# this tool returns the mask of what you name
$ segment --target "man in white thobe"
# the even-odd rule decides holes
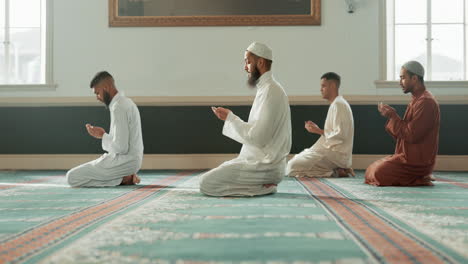
[[[311,147],[294,156],[288,163],[287,172],[288,176],[301,177],[345,177],[350,175],[354,176],[354,172],[351,167],[352,163],[352,151],[353,145],[354,125],[352,111],[348,103],[343,97],[339,95],[339,90],[341,79],[339,75],[332,72],[324,74],[321,78],[321,89],[322,97],[331,103],[327,115],[323,131],[313,121],[305,121],[305,127],[308,132],[321,135],[315,144]]]
[[[273,77],[271,72],[272,52],[270,48],[262,43],[254,42],[247,49],[245,53],[245,69],[249,75],[248,83],[252,88],[256,87],[257,91],[247,122],[245,122],[228,109],[220,107],[212,107],[213,111],[218,118],[224,121],[223,134],[243,144],[241,151],[238,157],[232,160],[225,162],[218,167],[203,174],[200,179],[200,191],[206,195],[215,196],[250,196],[263,195],[276,192],[277,184],[285,177],[286,159],[291,147],[291,126],[290,109],[287,95],[282,87]]]
[[[107,153],[103,154],[100,158],[78,166],[67,172],[67,180],[71,187],[100,187],[137,184],[141,181],[136,174],[141,167],[143,156],[143,145],[140,116],[138,108],[132,100],[126,97],[116,89],[113,77],[107,72],[103,71],[96,74],[91,82],[90,86],[94,91],[98,100],[104,103],[110,110],[111,121],[109,134],[103,128],[86,124],[86,128],[89,134],[98,139],[102,139],[102,147]]]

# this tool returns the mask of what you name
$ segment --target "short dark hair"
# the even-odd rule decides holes
[[[424,84],[424,79],[423,77],[412,72],[408,70],[406,70],[410,78],[413,78],[411,77],[415,75],[417,76],[419,81],[423,84]]]
[[[332,80],[336,82],[337,88],[339,88],[341,83],[341,78],[337,73],[333,72],[328,72],[324,74],[323,74],[320,79]]]
[[[94,87],[102,81],[111,78],[109,79],[113,79],[112,75],[109,72],[105,71],[100,71],[102,72],[98,72],[93,78],[90,83],[90,88],[92,88]]]

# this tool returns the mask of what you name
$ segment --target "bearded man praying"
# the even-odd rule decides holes
[[[68,171],[66,176],[69,184],[73,187],[102,187],[122,185],[131,185],[139,183],[140,179],[136,174],[141,167],[143,156],[143,143],[139,110],[133,101],[125,96],[117,90],[113,77],[107,71],[103,71],[96,74],[90,84],[98,100],[104,103],[110,112],[111,121],[109,134],[101,127],[86,124],[87,132],[93,137],[102,141],[102,149],[108,152],[97,159],[78,166]]]
[[[402,66],[400,73],[400,85],[404,93],[412,93],[412,98],[406,110],[404,117],[402,118],[396,113],[395,109],[385,104],[379,104],[378,110],[382,115],[388,119],[385,126],[386,130],[396,141],[396,146],[395,153],[375,162],[368,167],[365,174],[365,183],[377,186],[431,186],[432,173],[436,160],[438,149],[440,118],[440,112],[439,105],[435,98],[426,88],[424,84],[424,68],[419,62],[413,61],[409,61]]]
[[[200,191],[206,195],[215,196],[252,196],[269,194],[276,192],[278,183],[280,183],[285,175],[286,160],[291,148],[291,118],[288,98],[283,88],[275,79],[271,71],[272,59],[272,50],[266,45],[255,41],[246,50],[244,56],[245,64],[244,68],[248,75],[248,83],[252,88],[256,88],[256,94],[247,123],[235,115],[231,110],[221,107],[212,107],[213,112],[224,124],[222,134],[242,144],[242,148],[238,157],[232,160],[225,162],[218,167],[203,174],[200,179]]]

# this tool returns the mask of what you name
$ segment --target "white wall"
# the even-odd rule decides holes
[[[90,80],[96,72],[105,69],[113,74],[117,82],[117,86],[130,96],[203,96],[212,95],[227,96],[248,95],[254,93],[244,86],[246,75],[243,69],[243,54],[246,47],[254,40],[265,42],[273,48],[274,56],[273,70],[277,78],[284,86],[289,95],[319,95],[319,78],[325,71],[335,71],[343,77],[342,93],[357,95],[374,95],[379,94],[375,87],[374,81],[379,79],[379,1],[373,0],[357,0],[357,11],[353,14],[348,14],[344,0],[322,0],[322,26],[222,27],[184,27],[112,28],[108,26],[108,0],[54,0],[54,22],[53,34],[54,80],[58,86],[55,91],[32,91],[21,93],[3,92],[1,96],[91,96],[91,91],[88,86]],[[402,93],[398,88],[396,94]]]

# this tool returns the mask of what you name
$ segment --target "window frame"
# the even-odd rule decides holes
[[[389,27],[394,25],[389,25],[387,17],[387,0],[379,1],[379,16],[380,24],[379,28],[380,56],[380,64],[379,79],[374,82],[375,86],[379,89],[394,88],[399,86],[399,80],[390,80],[387,78],[389,69],[388,60],[388,54],[387,50],[388,46],[387,37],[387,31]],[[464,61],[465,73],[465,80],[459,80],[449,81],[451,80],[441,81],[425,80],[425,84],[427,88],[450,88],[459,89],[466,91],[468,87],[468,52],[467,48],[468,42],[467,34],[468,26],[467,16],[468,16],[467,8],[468,3],[465,2],[464,28],[463,32],[465,40],[464,53],[465,57]],[[428,24],[428,31],[429,33],[431,28]],[[427,44],[428,48],[431,44]],[[427,63],[431,63],[429,59]],[[428,7],[430,9],[430,3]],[[427,36],[431,38],[431,35]],[[427,51],[430,52],[430,49]]]
[[[57,85],[54,83],[53,74],[53,9],[53,0],[43,0],[46,1],[45,7],[46,11],[45,26],[45,50],[44,48],[45,56],[45,84],[0,84],[0,91],[39,91],[44,90],[48,91],[52,90],[56,90]],[[7,22],[5,24],[6,34],[8,34],[9,30]],[[9,16],[9,10],[6,9],[6,20]],[[6,0],[6,7],[12,0]]]

